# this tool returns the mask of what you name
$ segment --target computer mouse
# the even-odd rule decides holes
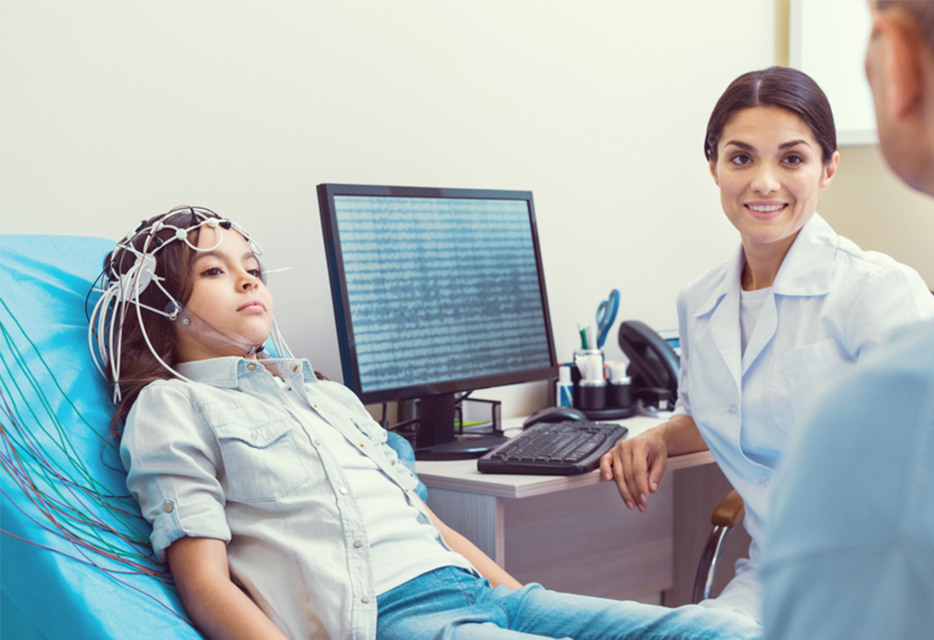
[[[526,429],[536,424],[544,422],[581,421],[588,421],[587,416],[579,410],[569,407],[549,407],[534,413],[522,423],[523,429]]]

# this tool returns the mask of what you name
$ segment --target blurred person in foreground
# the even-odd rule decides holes
[[[934,412],[934,323],[924,322],[908,329],[833,383],[813,408],[788,457],[781,484],[777,487],[761,569],[764,593],[763,616],[768,639],[883,638],[924,638],[934,633]],[[881,149],[889,166],[911,187],[934,197],[934,2],[923,0],[870,1],[874,21],[866,55],[866,71],[873,93]]]

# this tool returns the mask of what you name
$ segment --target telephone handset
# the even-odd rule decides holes
[[[627,372],[631,379],[632,390],[635,398],[642,400],[643,404],[654,406],[661,410],[673,410],[677,396],[679,372],[679,358],[670,345],[646,324],[639,321],[631,320],[621,322],[618,335],[619,346],[630,361]]]

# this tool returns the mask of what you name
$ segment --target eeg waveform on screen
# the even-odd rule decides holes
[[[551,364],[527,202],[519,200],[335,196],[334,201],[362,392],[547,367]]]

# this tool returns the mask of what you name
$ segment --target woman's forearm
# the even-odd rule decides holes
[[[691,416],[684,414],[679,414],[674,416],[667,422],[654,428],[664,438],[667,448],[668,455],[672,456],[707,450],[708,446],[703,439],[695,422]]]

